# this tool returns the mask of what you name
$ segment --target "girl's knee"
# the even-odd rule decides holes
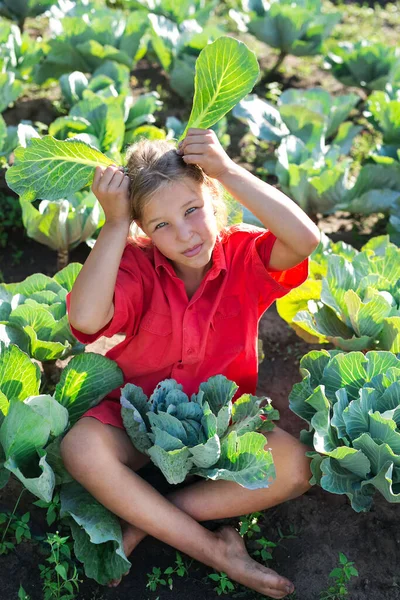
[[[92,427],[87,425],[84,421],[78,421],[66,434],[60,444],[60,452],[65,468],[72,474],[75,469],[85,465],[85,463],[90,463],[92,459],[91,454],[93,451],[93,447],[96,447],[95,437],[98,437],[95,430],[96,426]]]

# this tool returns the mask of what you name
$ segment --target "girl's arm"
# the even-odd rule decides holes
[[[188,163],[195,163],[202,167],[206,174],[217,179],[233,197],[252,212],[277,238],[272,250],[269,265],[273,270],[285,270],[296,265],[313,252],[320,240],[320,233],[317,227],[298,205],[283,193],[272,186],[262,181],[232,161],[222,148],[213,130],[189,129],[187,136],[179,147],[179,153],[183,155],[183,160]]]
[[[253,213],[277,238],[271,253],[269,265],[273,270],[285,270],[294,266],[310,255],[320,242],[320,233],[318,228],[298,205],[282,192],[256,177],[245,169],[231,161],[230,167],[218,178],[220,182],[230,194]]]
[[[73,286],[70,297],[70,304],[68,317],[72,326],[83,333],[92,334],[97,332],[108,323],[114,314],[113,297],[118,270],[129,232],[130,221],[129,214],[129,198],[128,194],[129,180],[117,167],[108,167],[103,173],[101,168],[97,166],[93,182],[92,189],[104,209],[106,221],[93,248],[83,266]]]

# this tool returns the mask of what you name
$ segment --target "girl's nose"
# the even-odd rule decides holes
[[[184,242],[188,242],[191,238],[192,236],[192,232],[190,227],[185,223],[183,223],[183,224],[177,227],[177,235],[178,241]]]

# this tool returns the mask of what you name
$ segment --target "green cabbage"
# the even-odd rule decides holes
[[[309,423],[309,430],[302,432],[301,439],[316,450],[307,454],[312,457],[311,467],[313,474],[312,483],[316,483],[329,492],[348,495],[353,508],[357,512],[369,510],[372,504],[374,494],[377,490],[391,503],[400,503],[400,358],[391,352],[371,351],[365,354],[358,352],[342,353],[335,351],[311,351],[301,359],[300,365],[303,381],[294,385],[289,397],[290,409]]]
[[[185,480],[187,475],[192,474],[215,480],[224,479],[233,481],[249,489],[266,488],[276,476],[271,451],[265,450],[266,440],[261,432],[270,431],[273,426],[272,420],[279,416],[269,402],[262,408],[261,399],[246,393],[232,403],[232,399],[239,386],[219,374],[200,385],[199,394],[193,394],[190,400],[182,390],[182,386],[171,379],[160,382],[149,400],[138,385],[128,384],[121,391],[121,413],[126,430],[132,442],[139,451],[149,455],[154,464],[160,468],[169,483],[177,484]]]

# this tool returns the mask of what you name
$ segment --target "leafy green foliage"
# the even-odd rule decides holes
[[[108,166],[119,160],[122,144],[134,141],[143,122],[149,122],[146,116],[158,108],[155,96],[151,95],[128,107],[126,128],[124,122],[121,97],[100,98],[91,89],[83,93],[84,99],[75,104],[67,117],[61,117],[51,124],[50,132],[67,139],[59,141],[50,136],[45,136],[41,139],[33,139],[27,148],[18,148],[15,152],[15,164],[7,171],[6,178],[9,187],[20,195],[23,202],[30,202],[38,198],[53,200],[66,198],[92,183],[95,166]],[[253,86],[258,74],[258,65],[254,54],[242,43],[227,36],[206,47],[199,55],[196,88],[192,112],[187,127],[211,127],[229,111]],[[139,133],[155,136],[156,132],[147,130]],[[109,158],[99,151],[99,147],[115,159]],[[213,68],[212,72],[208,67],[209,62]],[[70,138],[71,132],[76,137]]]
[[[386,157],[400,161],[400,87],[394,89],[389,83],[383,91],[376,91],[372,93],[368,100],[367,107],[367,111],[364,113],[378,130],[382,132],[383,136],[383,146],[379,148],[379,153],[381,160],[374,158],[378,162],[387,162],[391,165],[391,161],[385,161]]]
[[[94,579],[103,586],[113,579],[120,578],[129,569],[131,565],[124,553],[120,523],[117,517],[98,502],[81,486],[76,481],[62,485],[61,496],[62,517],[68,517],[74,540],[74,552],[77,559],[83,563],[86,576]]]
[[[303,376],[302,382],[294,385],[289,397],[290,409],[309,423],[309,431],[302,431],[302,440],[316,450],[307,454],[312,458],[311,468],[313,475],[311,482],[319,484],[324,489],[333,493],[347,495],[355,512],[366,511],[371,507],[374,493],[377,489],[390,503],[400,503],[400,400],[400,359],[390,352],[379,351],[343,353],[323,350],[310,352],[301,359],[300,370]]]
[[[35,81],[40,85],[51,79],[57,79],[63,74],[78,71],[85,73],[92,73],[108,60],[124,65],[130,69],[134,67],[137,60],[143,56],[146,51],[146,45],[143,37],[148,27],[148,18],[146,13],[137,11],[131,13],[127,16],[120,11],[107,8],[103,5],[92,11],[83,5],[79,15],[67,16],[57,21],[56,35],[47,44],[45,51],[45,57],[35,69]]]
[[[71,263],[52,278],[41,274],[33,274],[20,283],[6,284],[0,284],[0,339],[7,344],[15,343],[33,358],[43,362],[67,357],[84,351],[84,346],[78,342],[71,332],[66,311],[66,295],[71,289],[81,267],[79,263]]]
[[[207,129],[216,123],[246,95],[251,91],[259,75],[259,68],[255,54],[247,48],[245,44],[229,37],[223,37],[204,48],[196,63],[195,90],[192,110],[182,139],[188,128],[200,128]]]
[[[293,135],[301,140],[308,150],[314,150],[316,145],[320,148],[322,135],[327,139],[331,139],[337,133],[343,123],[359,100],[359,95],[351,94],[333,97],[327,91],[320,88],[299,89],[289,88],[280,95],[275,106],[265,101],[253,94],[238,103],[233,110],[233,116],[247,124],[252,134],[259,139],[271,142],[279,142],[288,135]],[[349,148],[350,140],[361,128],[346,130],[346,144]],[[342,135],[340,139],[343,148],[344,139]]]
[[[389,241],[388,235],[371,239],[359,252],[354,250],[346,256],[335,254],[327,255],[327,274],[322,281],[322,285],[311,283],[300,291],[304,296],[292,296],[300,309],[294,316],[281,310],[285,303],[279,305],[283,318],[291,317],[296,326],[319,338],[320,342],[330,342],[342,350],[365,350],[373,348],[400,352],[400,299],[399,292],[400,270],[400,249]],[[314,298],[320,292],[320,298]],[[308,293],[313,296],[307,298]]]
[[[2,73],[3,81],[13,82],[8,76],[11,74],[15,76],[21,86],[21,82],[31,82],[33,69],[40,60],[43,54],[40,42],[35,40],[27,33],[21,34],[19,27],[3,20],[0,23],[0,64]],[[4,100],[4,93],[9,93],[2,89],[0,93],[0,97]],[[26,4],[26,2],[18,2],[19,5]],[[14,83],[12,88],[16,89]],[[14,8],[17,3],[13,3]]]
[[[156,591],[159,585],[164,586],[168,586],[171,591],[173,588],[173,575],[177,575],[179,577],[187,576],[190,565],[186,564],[179,552],[176,552],[175,566],[168,567],[163,571],[158,567],[153,567],[151,572],[147,574],[148,581],[146,587],[152,591]]]
[[[339,566],[332,570],[328,577],[333,578],[332,585],[327,590],[320,593],[320,600],[340,600],[348,596],[347,584],[352,577],[358,577],[358,571],[354,566],[354,562],[349,561],[344,554],[340,552],[339,555]]]
[[[229,594],[231,592],[235,590],[235,585],[230,579],[225,572],[209,574],[208,577],[215,582],[217,582],[217,586],[214,587],[214,591],[220,596],[221,595]]]
[[[259,432],[272,430],[272,420],[277,418],[278,414],[269,403],[261,407],[261,400],[247,393],[231,403],[238,386],[221,375],[218,375],[201,384],[198,394],[193,394],[190,402],[181,385],[170,379],[161,382],[148,400],[141,388],[129,383],[121,391],[121,415],[129,437],[138,450],[147,454],[163,473],[169,483],[180,483],[190,474],[196,474],[206,478],[231,480],[250,489],[267,487],[275,476],[271,453],[265,450],[265,437]]]
[[[64,370],[54,396],[39,394],[40,372],[37,365],[31,362],[28,356],[12,343],[7,347],[1,342],[0,352],[0,487],[6,485],[10,471],[35,495],[44,502],[51,503],[55,484],[72,479],[64,468],[60,457],[59,444],[60,437],[86,410],[95,405],[108,393],[122,384],[123,380],[121,372],[115,363],[103,356],[90,353],[74,357]]]
[[[71,550],[68,541],[68,536],[61,537],[57,531],[55,534],[48,533],[45,542],[50,545],[50,555],[46,560],[49,565],[39,564],[40,576],[43,581],[44,600],[73,600],[76,596],[79,590],[79,583],[83,583],[79,579],[78,572],[75,565],[71,563]]]
[[[280,0],[267,4],[265,9],[263,3],[258,3],[258,14],[248,24],[248,30],[260,40],[273,47],[279,49],[282,54],[292,54],[297,56],[314,55],[320,53],[323,40],[328,37],[335,26],[339,21],[341,17],[340,13],[323,14],[320,0]]]
[[[10,19],[17,20],[21,27],[22,28],[24,21],[27,17],[34,17],[40,15],[48,9],[53,4],[53,0],[38,0],[20,1],[16,2],[12,0],[1,0],[0,5],[0,15],[4,16]]]
[[[32,503],[36,506],[46,509],[46,523],[50,526],[59,519],[59,516],[61,507],[60,500],[60,496],[58,492],[56,492],[50,502],[45,502],[42,500],[38,500]]]
[[[30,513],[28,512],[19,517],[20,516],[15,515],[15,507],[12,513],[0,513],[0,525],[2,530],[3,530],[0,542],[0,555],[4,555],[15,549],[15,545],[16,544],[20,544],[22,541],[31,539],[31,532],[29,527]],[[15,543],[12,540],[15,539]]]
[[[115,163],[99,151],[82,141],[73,140],[59,141],[50,136],[45,136],[41,139],[33,139],[27,148],[20,147],[15,150],[15,164],[7,171],[6,180],[10,188],[21,196],[21,201],[32,201],[38,198],[44,198],[52,200],[68,197],[83,188],[92,183],[95,166],[107,167]]]
[[[51,201],[47,200],[41,201],[37,209],[31,202],[21,201],[23,223],[29,237],[60,253],[67,253],[81,243],[90,240],[95,231],[105,223],[104,213],[94,194],[90,192],[77,192],[67,199]]]
[[[400,53],[399,49],[380,42],[372,43],[366,40],[363,40],[355,43],[347,42],[340,42],[336,47],[331,50],[326,58],[326,67],[330,68],[333,75],[345,85],[364,88],[369,91],[376,90],[383,90],[387,83],[396,83],[399,77]]]
[[[251,538],[256,533],[260,533],[261,530],[258,524],[259,519],[263,516],[261,512],[256,512],[246,515],[242,516],[239,522],[240,530],[239,528],[239,533],[242,537],[247,536],[247,538]]]

